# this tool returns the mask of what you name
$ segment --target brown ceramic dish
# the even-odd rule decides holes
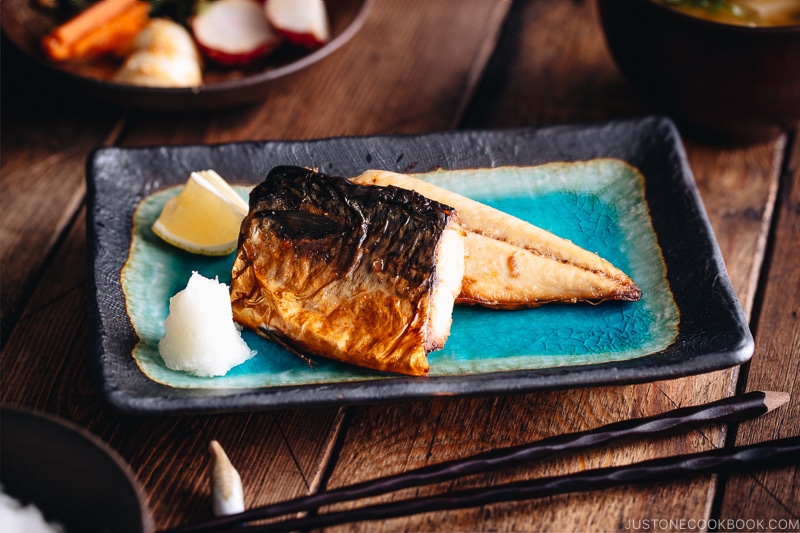
[[[25,505],[34,504],[43,514],[46,520],[60,524],[68,531],[122,533],[151,533],[154,529],[152,516],[145,502],[146,496],[128,466],[113,450],[85,430],[52,416],[38,414],[17,408],[3,407],[0,411],[1,430],[0,435],[0,482],[5,492]]]
[[[209,65],[204,74],[205,85],[193,88],[154,88],[120,84],[108,81],[117,66],[99,61],[63,63],[59,64],[47,60],[40,50],[41,39],[59,22],[51,13],[36,8],[32,0],[5,0],[0,4],[1,12],[0,21],[4,35],[28,57],[46,67],[84,94],[119,106],[162,111],[189,111],[229,107],[262,99],[268,86],[275,80],[307,67],[328,56],[353,37],[363,24],[373,0],[327,0],[327,5],[331,28],[332,40],[322,47],[309,53],[294,49],[284,48],[269,56],[264,63],[247,70],[221,70]]]
[[[693,134],[732,143],[752,143],[771,139],[800,121],[800,25],[780,27],[744,27],[718,23],[686,15],[650,0],[597,0],[601,22],[609,48],[621,70],[639,91]]]

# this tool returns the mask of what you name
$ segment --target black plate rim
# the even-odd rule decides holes
[[[297,141],[253,141],[207,145],[96,149],[87,160],[88,207],[87,240],[89,247],[91,359],[95,388],[110,405],[123,412],[136,414],[222,412],[314,407],[430,398],[517,393],[593,386],[630,384],[675,378],[714,371],[746,363],[752,356],[755,345],[743,310],[729,280],[722,256],[695,183],[677,128],[670,119],[658,115],[589,124],[498,130],[461,130],[419,134],[339,137]],[[139,370],[130,354],[115,353],[120,343],[109,335],[113,320],[120,321],[97,297],[116,290],[120,294],[118,270],[115,281],[105,265],[110,227],[125,227],[126,220],[109,220],[110,212],[103,204],[109,197],[109,164],[121,161],[129,164],[141,157],[167,157],[171,160],[192,159],[195,165],[233,153],[283,153],[285,157],[296,158],[324,152],[342,152],[342,145],[352,150],[346,164],[370,168],[381,167],[410,171],[402,157],[377,153],[381,147],[424,147],[425,163],[411,162],[416,172],[436,167],[475,167],[488,160],[493,167],[514,159],[519,164],[537,164],[552,161],[584,160],[590,156],[619,158],[642,170],[646,180],[646,197],[660,245],[667,261],[669,281],[682,316],[677,342],[663,351],[624,361],[543,369],[438,377],[401,377],[346,383],[228,390],[180,389],[154,383]],[[167,184],[158,176],[138,188],[136,198],[128,198],[128,216],[141,198]],[[687,267],[676,262],[677,246],[703,256]],[[255,163],[251,170],[263,178],[270,165]],[[455,148],[477,144],[483,151],[460,153]],[[530,151],[523,162],[513,148],[522,146]],[[695,285],[701,288],[707,301],[696,302]],[[321,170],[336,172],[338,163]],[[449,161],[432,161],[437,155]],[[665,197],[671,204],[662,206]]]

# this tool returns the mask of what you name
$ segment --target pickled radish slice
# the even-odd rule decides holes
[[[251,0],[220,0],[210,4],[210,6],[195,17],[192,22],[192,29],[199,48],[205,56],[221,65],[232,66],[243,66],[254,62],[274,50],[282,40],[281,34],[272,29],[265,16],[261,4]]]
[[[269,23],[283,35],[289,42],[310,48],[315,48],[327,43],[330,39],[329,23],[325,5],[323,0],[267,0],[264,5],[264,12]]]

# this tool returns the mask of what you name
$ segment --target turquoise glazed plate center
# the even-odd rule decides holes
[[[431,369],[428,378],[597,364],[629,360],[664,350],[674,343],[678,335],[680,315],[667,280],[667,269],[645,200],[645,180],[636,168],[618,159],[600,158],[581,162],[440,171],[418,174],[416,176],[497,208],[547,230],[601,256],[623,270],[641,287],[643,296],[639,302],[605,302],[601,304],[552,304],[529,310],[501,311],[459,305],[454,311],[451,334],[444,348],[429,355]],[[229,285],[234,254],[224,257],[206,257],[185,253],[161,241],[150,229],[168,199],[181,191],[177,186],[149,194],[134,212],[130,254],[122,270],[121,280],[128,314],[139,341],[131,353],[142,372],[156,382],[175,388],[226,389],[277,387],[390,379],[394,376],[315,357],[313,368],[295,355],[247,330],[242,337],[258,355],[221,377],[201,378],[166,368],[158,352],[158,342],[164,334],[164,321],[169,311],[169,298],[184,288],[193,270]],[[245,199],[250,188],[239,186],[239,192]]]
[[[89,277],[90,362],[98,392],[115,408],[131,414],[223,412],[312,407],[418,399],[513,393],[661,380],[727,368],[751,359],[754,343],[743,311],[733,290],[674,124],[662,117],[644,117],[637,120],[510,130],[453,131],[412,135],[341,137],[295,141],[261,141],[199,145],[96,149],[87,163],[87,241],[91,257]],[[298,357],[246,330],[242,336],[258,355],[221,378],[200,378],[166,369],[158,353],[170,297],[184,288],[193,270],[228,283],[234,256],[214,258],[186,254],[159,240],[149,229],[168,198],[178,192],[192,171],[212,168],[238,187],[243,197],[277,165],[308,166],[334,176],[355,176],[371,168],[414,174],[525,219],[600,255],[630,275],[644,292],[637,303],[562,304],[521,311],[496,311],[475,307],[459,307],[454,311],[452,333],[443,349],[429,354],[431,373],[423,377],[383,374],[317,357],[313,369]]]

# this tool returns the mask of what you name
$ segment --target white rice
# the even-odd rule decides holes
[[[178,293],[170,299],[169,314],[165,322],[166,333],[159,343],[159,352],[168,368],[204,377],[223,376],[232,368],[252,358],[257,353],[249,348],[241,336],[241,327],[233,322],[228,285],[193,272],[184,290]]]
[[[42,513],[36,506],[32,504],[24,505],[19,501],[7,494],[0,487],[0,531],[7,533],[63,533],[67,530],[61,525],[54,522],[47,522]]]

